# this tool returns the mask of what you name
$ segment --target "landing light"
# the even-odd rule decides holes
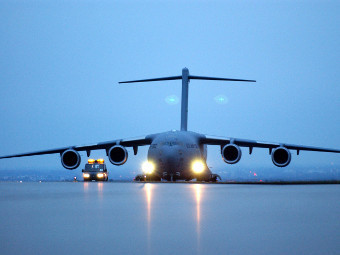
[[[192,164],[192,169],[195,173],[199,173],[203,172],[203,171],[205,167],[202,161],[198,160],[196,162],[195,160]]]
[[[142,169],[145,174],[152,174],[154,170],[155,167],[154,164],[148,161],[145,161],[142,165]]]
[[[90,174],[86,173],[84,174],[83,175],[84,178],[89,178],[90,176]]]

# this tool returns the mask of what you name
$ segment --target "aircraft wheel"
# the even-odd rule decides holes
[[[199,182],[208,182],[212,181],[211,178],[207,178],[201,177],[196,179],[198,183]]]
[[[138,175],[135,177],[135,181],[144,181],[144,176],[142,175]]]
[[[159,181],[162,179],[160,177],[156,176],[149,176],[148,179],[150,181]]]
[[[217,182],[217,178],[218,179],[221,181],[222,180],[220,176],[217,174],[212,174],[211,177],[210,181],[213,182]]]

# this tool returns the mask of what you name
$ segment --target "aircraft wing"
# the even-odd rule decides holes
[[[214,136],[206,135],[201,139],[201,144],[214,145],[218,145],[223,146],[227,144],[232,143],[237,145],[241,147],[249,147],[251,151],[253,147],[262,148],[267,148],[271,150],[271,149],[276,148],[281,146],[292,150],[297,150],[297,154],[301,150],[308,151],[331,152],[336,153],[340,153],[340,150],[327,148],[314,147],[310,146],[298,145],[282,143],[270,142],[264,142],[260,141],[243,139],[235,138],[230,138]]]
[[[149,145],[152,141],[150,137],[149,136],[145,136],[143,137],[124,139],[119,139],[110,141],[102,142],[95,144],[87,145],[75,146],[71,146],[53,149],[26,153],[9,155],[5,156],[1,156],[0,159],[19,157],[29,156],[40,155],[48,154],[61,153],[69,149],[72,149],[76,151],[88,151],[102,149],[108,149],[117,144],[127,147],[131,147]]]

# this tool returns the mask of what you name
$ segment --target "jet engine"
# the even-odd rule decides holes
[[[286,167],[291,161],[291,154],[289,150],[287,148],[283,147],[278,147],[274,149],[273,150],[271,154],[272,161],[276,167]]]
[[[124,146],[118,145],[114,145],[116,146],[111,147],[108,152],[108,156],[111,163],[115,165],[120,165],[124,164],[127,161],[128,157],[128,153]]]
[[[72,149],[67,149],[69,150],[65,150],[61,155],[61,162],[64,168],[71,170],[75,169],[80,165],[81,159],[81,158],[78,152]]]
[[[233,164],[238,163],[241,158],[242,152],[240,148],[240,147],[234,144],[228,144],[224,146],[222,150],[222,156],[224,161],[229,164]]]

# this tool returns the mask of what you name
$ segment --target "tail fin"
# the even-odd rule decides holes
[[[194,76],[189,74],[189,70],[187,68],[183,68],[182,70],[182,74],[181,76],[177,76],[158,78],[149,79],[137,80],[118,82],[121,83],[119,84],[126,83],[149,82],[154,81],[180,80],[182,80],[182,88],[181,109],[181,131],[187,131],[188,108],[188,91],[190,79],[203,80],[207,80],[228,81],[232,81],[253,82],[257,82],[254,80],[235,79],[227,78],[206,77],[202,76]]]

